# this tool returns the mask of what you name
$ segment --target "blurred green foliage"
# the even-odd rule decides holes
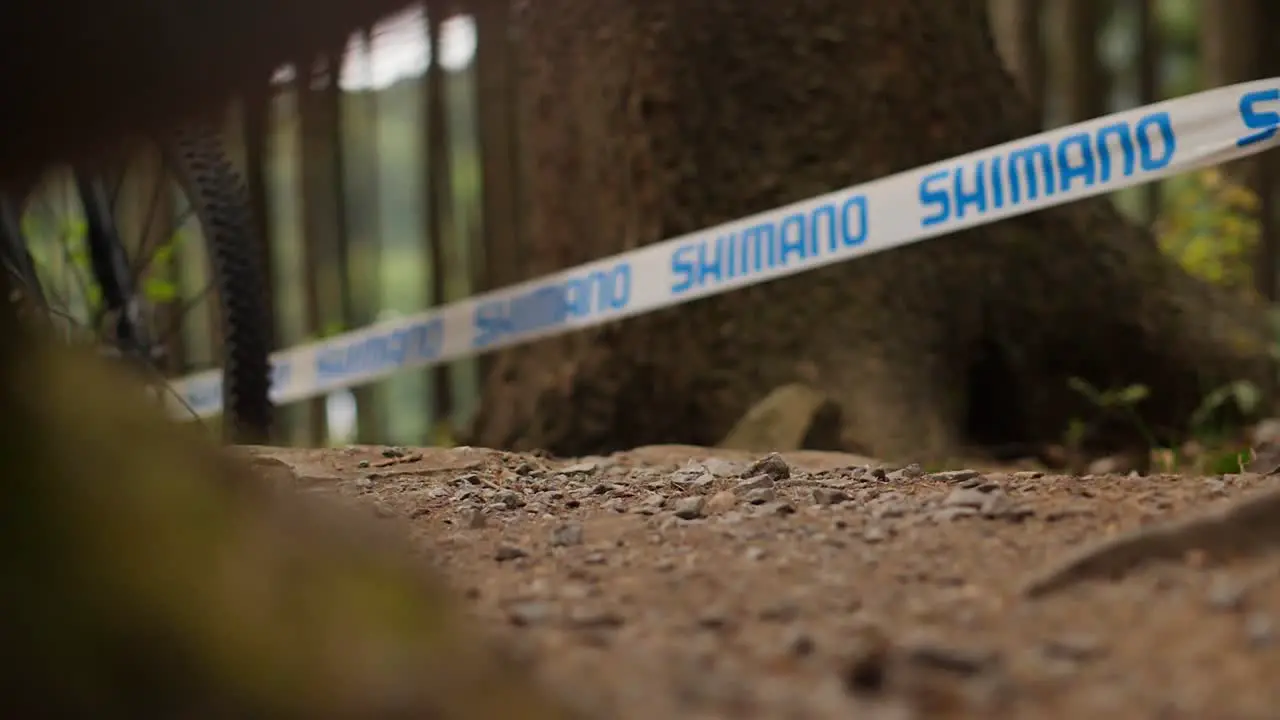
[[[1252,259],[1261,234],[1258,216],[1259,199],[1251,190],[1226,175],[1218,168],[1209,168],[1183,177],[1169,185],[1164,207],[1156,226],[1157,238],[1161,249],[1190,273],[1207,281],[1245,293],[1253,292]]]

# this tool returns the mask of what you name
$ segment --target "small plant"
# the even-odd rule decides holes
[[[1075,418],[1069,423],[1065,438],[1067,447],[1075,451],[1079,451],[1098,422],[1110,415],[1121,415],[1129,420],[1151,448],[1157,447],[1155,437],[1137,410],[1137,406],[1149,396],[1150,392],[1146,385],[1136,384],[1102,391],[1080,377],[1070,377],[1068,381],[1068,386],[1084,397],[1100,411],[1091,423]]]

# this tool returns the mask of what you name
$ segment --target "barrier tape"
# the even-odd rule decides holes
[[[980,225],[1149,182],[1183,172],[1244,157],[1274,146],[1280,121],[1280,77],[1220,88],[1115,114],[992,147],[650,245],[414,315],[380,323],[273,354],[272,400],[279,405],[378,380],[403,370],[429,366],[665,308]],[[221,372],[214,369],[173,382],[177,394],[202,417],[221,411]]]

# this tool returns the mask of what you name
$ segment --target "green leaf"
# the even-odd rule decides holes
[[[144,297],[149,301],[155,303],[169,303],[175,301],[179,295],[178,289],[176,284],[162,278],[151,276],[146,279],[143,290]]]
[[[1202,472],[1208,474],[1232,474],[1241,472],[1243,468],[1251,459],[1247,450],[1242,452],[1227,452],[1216,454],[1206,462]]]
[[[1081,378],[1072,376],[1068,379],[1067,383],[1069,387],[1089,400],[1096,405],[1102,405],[1106,404],[1104,396],[1088,382]]]
[[[1128,406],[1132,406],[1138,404],[1149,396],[1150,392],[1147,386],[1140,384],[1133,384],[1120,390],[1116,396],[1116,400],[1121,404]]]
[[[87,236],[87,223],[83,220],[78,218],[66,221],[63,230],[63,234],[67,241],[83,241]]]
[[[1087,424],[1078,418],[1072,418],[1069,422],[1066,430],[1064,434],[1064,443],[1068,448],[1077,449],[1083,442],[1088,431]]]
[[[1253,382],[1242,380],[1231,384],[1231,389],[1238,409],[1245,415],[1251,415],[1260,407],[1262,400],[1262,392]]]
[[[152,254],[149,265],[153,265],[161,267],[167,267],[172,261],[174,253],[174,244],[172,241],[158,247]]]
[[[1211,418],[1233,394],[1232,386],[1224,385],[1206,394],[1190,418],[1190,422],[1194,430],[1203,430]]]
[[[87,247],[83,244],[79,244],[68,248],[67,256],[73,266],[79,271],[83,273],[88,273],[91,269],[91,263]]]

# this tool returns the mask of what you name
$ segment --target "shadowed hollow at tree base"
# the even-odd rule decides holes
[[[1106,199],[1083,201],[512,351],[497,356],[470,440],[473,444],[583,454],[661,442],[715,444],[760,397],[797,379],[817,385],[841,407],[844,448],[874,456],[925,460],[955,456],[966,446],[1058,442],[1070,420],[1096,411],[1067,384],[1075,376],[1103,389],[1143,384],[1152,392],[1141,408],[1145,423],[1158,431],[1180,430],[1206,393],[1227,382],[1248,380],[1267,387],[1269,334],[1262,310],[1193,278],[1161,254],[1149,232],[1126,222]],[[536,275],[1034,133],[1038,127],[991,44],[984,1],[875,3],[868,0],[746,5],[725,0],[548,0],[521,7],[522,141],[530,176],[527,234]]]

